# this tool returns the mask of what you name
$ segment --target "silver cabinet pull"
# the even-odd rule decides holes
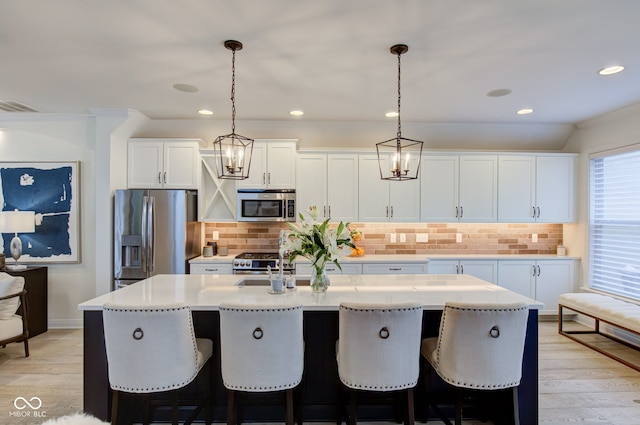
[[[160,172],[158,172],[158,178],[157,180],[160,185],[162,183],[161,176],[162,173]]]
[[[218,271],[218,268],[205,268],[205,271],[210,272]]]
[[[463,265],[460,265],[460,274],[464,274],[464,270]]]
[[[463,218],[463,208],[464,207],[460,206],[460,218]]]
[[[539,278],[540,274],[540,267],[538,264],[537,269],[537,275]]]
[[[267,183],[270,184],[270,171],[268,174],[268,179]]]
[[[400,271],[403,269],[400,267],[390,267],[389,270],[392,271]]]
[[[165,183],[167,183],[167,179],[166,177],[167,173],[165,171],[163,174],[163,183],[167,184]]]
[[[455,218],[458,218],[459,214],[459,208],[457,205],[455,208]]]
[[[536,265],[532,265],[532,276],[535,277],[536,275],[536,267],[537,267]]]
[[[387,205],[386,210],[386,216],[388,219],[389,215],[389,208]]]
[[[540,208],[539,206],[535,208],[537,208],[537,218],[540,218]]]
[[[393,218],[393,213],[394,215],[393,210],[393,206],[391,206],[390,209],[391,212],[390,217]]]
[[[459,265],[456,265],[456,274],[459,274]]]
[[[323,217],[327,217],[327,206],[325,206],[327,205],[323,206]]]
[[[532,218],[536,218],[536,208],[534,205],[532,208]]]
[[[331,206],[328,206],[328,217],[332,216],[331,215]]]
[[[266,184],[266,173],[263,173],[263,180],[262,178],[263,184]]]

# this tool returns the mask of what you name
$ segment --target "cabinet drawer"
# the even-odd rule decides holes
[[[389,263],[387,264],[381,263],[379,264],[363,264],[363,274],[427,274],[427,264],[393,264]]]
[[[232,264],[190,264],[190,274],[232,274]]]
[[[325,270],[327,274],[334,274],[357,275],[362,274],[362,264],[349,264],[341,263],[342,272],[335,264],[332,263],[325,265]],[[306,276],[310,276],[312,273],[312,267],[310,263],[296,263],[296,275]]]

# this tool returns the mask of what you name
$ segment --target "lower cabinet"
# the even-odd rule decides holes
[[[498,261],[494,260],[431,260],[428,264],[428,274],[467,274],[495,284],[497,280]]]
[[[536,261],[518,260],[500,260],[498,271],[498,285],[512,291],[535,299],[544,303],[544,308],[539,311],[539,315],[557,315],[558,309],[558,298],[560,294],[574,291],[574,278],[575,260],[540,260]]]
[[[233,274],[232,264],[228,263],[222,263],[218,264],[212,263],[206,264],[190,264],[190,274]]]
[[[339,267],[332,263],[325,265],[325,270],[328,275],[335,274],[357,275],[362,274],[362,263],[344,263],[344,262],[340,264],[342,271]],[[296,263],[296,275],[310,276],[312,273],[312,268],[311,263]]]
[[[363,264],[363,274],[426,274],[428,269],[427,263],[397,264],[399,263],[373,263],[369,264]]]

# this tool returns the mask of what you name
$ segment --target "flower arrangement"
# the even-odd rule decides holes
[[[340,222],[336,227],[330,227],[330,217],[323,221],[319,221],[317,208],[315,206],[299,214],[300,224],[287,223],[290,231],[286,236],[281,248],[281,253],[288,252],[290,261],[294,260],[299,255],[312,261],[313,271],[311,278],[311,286],[315,292],[325,292],[329,283],[324,270],[326,263],[332,262],[341,269],[339,261],[350,254],[354,246],[347,223]]]

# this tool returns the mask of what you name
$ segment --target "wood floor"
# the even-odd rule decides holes
[[[539,334],[540,339],[539,356],[539,408],[540,424],[554,424],[581,423],[613,425],[640,425],[640,373],[611,359],[557,334],[557,324],[553,322],[541,322]],[[82,330],[73,330],[51,330],[30,340],[31,357],[24,358],[23,344],[11,344],[4,349],[0,348],[0,424],[40,424],[46,420],[82,410]],[[17,417],[14,402],[19,396],[29,400],[36,396],[43,402],[38,412],[42,417]],[[467,421],[465,425],[480,424],[476,421]]]

